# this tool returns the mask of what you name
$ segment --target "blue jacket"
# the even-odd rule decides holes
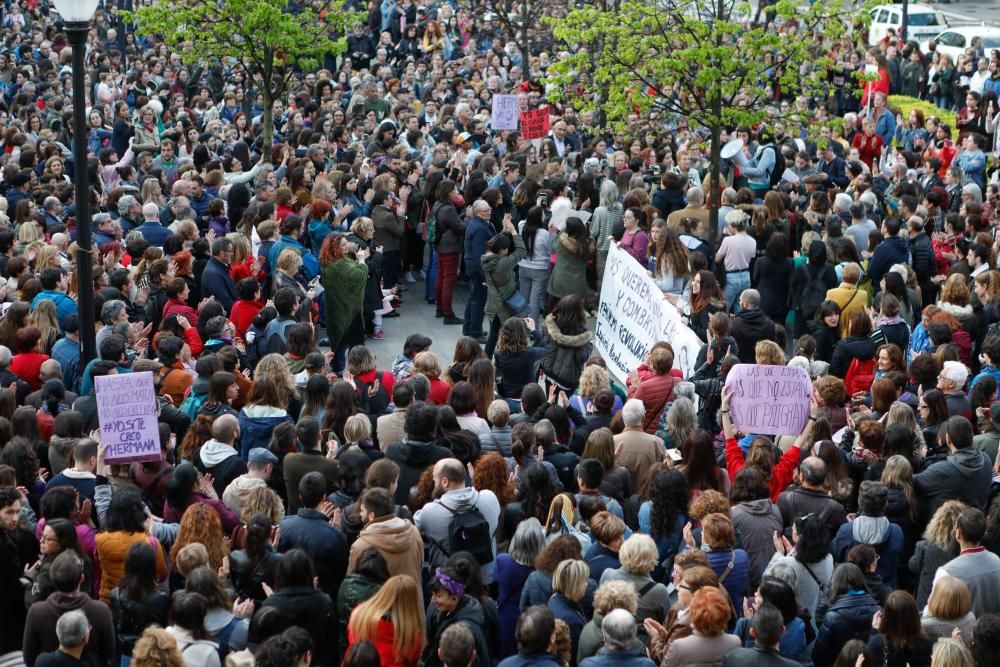
[[[171,231],[160,223],[156,221],[147,221],[132,231],[139,231],[148,242],[153,246],[162,247],[167,237],[171,235]]]
[[[896,122],[894,114],[886,108],[877,119],[875,123],[875,133],[881,137],[885,146],[889,146],[895,135],[896,129]]]
[[[207,263],[201,277],[201,293],[206,296],[211,295],[225,308],[227,313],[231,312],[233,305],[237,299],[237,295],[231,275],[229,271],[229,267],[213,256]]]
[[[678,514],[669,534],[660,536],[660,540],[656,540],[659,554],[659,562],[653,574],[654,579],[660,580],[662,575],[671,575],[674,558],[678,552],[682,539],[683,528],[688,520],[686,515]],[[638,514],[639,532],[651,535],[651,501],[645,501],[640,507]]]
[[[50,356],[59,362],[63,375],[63,381],[65,389],[78,394],[81,372],[80,363],[81,355],[80,342],[64,337],[57,341],[51,349]]]
[[[303,244],[297,240],[289,236],[282,235],[271,250],[268,258],[271,267],[276,267],[278,258],[283,250],[287,248],[291,248],[297,251],[303,259],[303,264],[301,269],[306,281],[312,280],[319,272],[319,264],[317,258],[311,251],[307,250]]]
[[[312,559],[319,582],[319,589],[328,594],[336,594],[346,574],[349,550],[347,542],[341,531],[329,524],[326,515],[314,509],[300,508],[295,516],[287,517],[280,522],[279,552],[284,553],[291,549],[298,548],[303,549]]]
[[[569,627],[571,642],[571,667],[576,664],[577,651],[582,630],[587,621],[580,604],[567,598],[562,593],[555,593],[548,599],[548,606],[552,611],[556,619],[563,620]]]
[[[875,612],[881,609],[877,602],[869,593],[862,591],[852,591],[836,598],[829,607],[818,630],[813,650],[812,657],[816,667],[828,667],[834,663],[843,645],[851,639],[858,639],[866,643],[872,631],[872,619]]]
[[[899,526],[893,523],[889,523],[887,532],[883,533],[881,541],[870,545],[875,549],[879,556],[876,572],[890,588],[896,588],[899,561],[904,545],[904,538],[902,530]],[[861,543],[855,539],[853,533],[853,522],[842,524],[833,540],[832,551],[836,562],[847,562],[847,553],[854,545]]]
[[[188,198],[192,208],[195,212],[198,220],[202,219],[207,212],[207,208],[212,199],[212,198],[208,193],[203,190],[201,198],[196,198],[192,196]]]
[[[529,656],[521,653],[517,653],[501,661],[497,667],[562,667],[551,654],[543,654],[535,656]]]
[[[895,263],[909,264],[909,253],[908,240],[899,235],[886,238],[877,246],[870,260],[868,270],[873,286],[879,286],[882,278]]]
[[[260,447],[267,448],[270,441],[274,428],[281,423],[292,420],[289,415],[270,417],[251,417],[247,415],[246,408],[240,410],[238,418],[240,429],[240,455],[243,461],[247,461],[249,453],[252,449]]]
[[[606,569],[616,569],[621,567],[618,555],[605,547],[595,540],[584,555],[584,559],[590,568],[591,573],[590,578],[596,581],[600,581],[603,573]]]
[[[489,222],[473,215],[466,229],[464,240],[464,254],[466,269],[469,274],[483,276],[483,271],[481,261],[482,256],[486,253],[486,244],[493,235]]]
[[[35,296],[31,304],[31,308],[33,311],[42,300],[50,300],[54,302],[57,312],[56,314],[58,323],[62,327],[63,318],[72,314],[78,314],[78,306],[76,302],[65,293],[53,290],[45,290]]]
[[[579,663],[580,667],[656,667],[656,663],[643,652],[635,649],[611,649],[603,646],[595,656],[587,657]]]
[[[975,385],[979,381],[984,377],[989,376],[993,376],[1000,385],[1000,368],[990,365],[984,365],[980,373],[973,378],[969,388],[970,392]]]
[[[729,594],[735,609],[742,609],[745,595],[749,588],[749,579],[750,575],[748,554],[742,549],[736,549],[732,551],[710,551],[706,553],[711,568],[721,579],[732,559],[734,567],[725,578],[723,585]]]

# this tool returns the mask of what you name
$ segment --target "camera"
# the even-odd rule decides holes
[[[661,177],[662,170],[661,165],[657,164],[653,164],[649,169],[650,175],[657,177]]]

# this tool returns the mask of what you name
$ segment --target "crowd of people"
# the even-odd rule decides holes
[[[296,72],[288,97],[274,102],[274,146],[263,146],[262,99],[238,71],[186,64],[178,51],[134,30],[114,4],[98,8],[88,40],[87,137],[73,137],[70,52],[59,18],[43,3],[12,1],[3,11],[0,67],[0,574],[0,666],[517,667],[987,667],[1000,649],[1000,503],[994,482],[1000,445],[1000,271],[997,266],[998,185],[988,164],[995,137],[995,92],[970,88],[957,128],[915,110],[898,124],[887,93],[908,92],[920,52],[889,39],[869,49],[850,37],[824,47],[854,70],[873,64],[880,74],[857,86],[832,81],[829,99],[773,100],[810,109],[820,131],[767,124],[726,133],[742,140],[746,159],[727,164],[713,223],[704,130],[675,117],[634,135],[607,130],[598,114],[549,101],[545,77],[561,46],[530,29],[533,53],[522,53],[493,17],[441,2],[372,0],[346,38],[348,51],[319,70]],[[639,262],[702,343],[694,370],[680,371],[670,341],[657,341],[628,377],[614,377],[595,347],[594,316],[612,243]],[[799,367],[815,389],[804,432],[773,437],[737,432],[726,377],[740,363]],[[159,459],[116,464],[102,440],[95,377],[149,372],[157,398]],[[522,109],[548,109],[550,136],[534,141],[491,129],[491,100],[500,93],[517,95]],[[413,314],[431,304],[444,326],[463,326],[453,350],[412,327]],[[78,247],[74,183],[89,175],[94,249]],[[393,329],[403,344],[389,364],[379,364],[369,347]],[[93,291],[95,332],[83,331],[78,294]],[[924,94],[949,108],[940,67]],[[72,142],[86,140],[88,164],[73,164]],[[83,358],[81,340],[96,335],[97,359]],[[79,284],[79,263],[93,262],[93,284]]]

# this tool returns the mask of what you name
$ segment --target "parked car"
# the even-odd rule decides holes
[[[908,19],[907,40],[913,39],[919,41],[930,39],[949,26],[943,14],[927,4],[908,3]],[[874,45],[880,42],[886,35],[888,30],[892,27],[900,36],[902,24],[902,4],[889,4],[875,7],[870,10],[872,20],[869,29],[869,44]]]
[[[993,49],[1000,49],[1000,27],[981,26],[965,26],[950,28],[934,36],[933,40],[936,44],[936,51],[950,56],[954,62],[959,55],[965,52],[974,38],[978,37],[982,39],[985,54],[988,59]],[[925,53],[929,51],[929,43],[931,39],[920,43],[921,49]]]

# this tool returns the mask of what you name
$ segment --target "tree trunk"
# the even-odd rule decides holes
[[[721,203],[721,159],[720,155],[722,146],[721,137],[722,129],[721,124],[717,122],[711,128],[710,165],[710,172],[708,200],[710,205],[709,212],[709,225],[708,236],[713,246],[717,245],[719,224],[719,210]],[[718,119],[721,114],[721,100],[717,99],[713,104],[713,113]]]
[[[530,79],[530,67],[528,63],[530,57],[529,16],[529,7],[528,0],[523,0],[521,17],[518,43],[518,47],[521,51],[522,61],[522,70],[526,79]]]
[[[272,50],[266,50],[262,70],[261,90],[263,97],[264,108],[262,118],[263,129],[262,136],[262,151],[270,161],[270,155],[273,144],[273,84],[274,54]]]

